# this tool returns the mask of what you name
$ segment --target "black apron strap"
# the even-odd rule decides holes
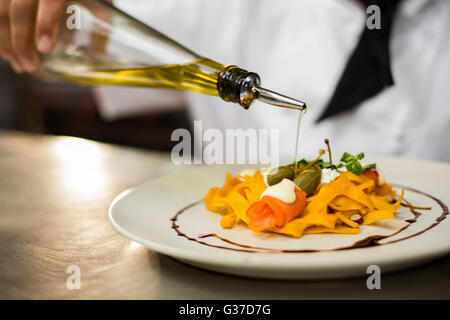
[[[389,45],[391,31],[395,10],[401,0],[363,0],[362,2],[367,6],[376,5],[380,8],[381,20],[381,29],[370,29],[365,25],[359,41],[345,68],[343,73],[337,85],[333,95],[324,111],[317,121],[318,122],[344,111],[349,110],[366,100],[378,94],[384,89],[393,85],[394,81],[391,71]]]

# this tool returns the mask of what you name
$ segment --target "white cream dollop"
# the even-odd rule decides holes
[[[321,178],[320,184],[321,183],[329,183],[340,175],[338,171],[333,169],[322,169]]]
[[[265,196],[270,196],[274,198],[276,198],[286,203],[294,203],[296,199],[295,188],[298,188],[293,181],[292,181],[288,179],[283,179],[281,182],[275,185],[267,187],[267,189],[262,193],[261,198]]]

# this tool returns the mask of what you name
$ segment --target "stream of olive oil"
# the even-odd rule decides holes
[[[297,171],[298,163],[298,153],[300,137],[300,132],[301,122],[303,117],[307,110],[306,108],[300,111],[299,110],[299,115],[297,123],[296,141],[295,148],[294,164],[295,172]]]
[[[208,59],[203,58],[191,63],[181,65],[177,64],[142,68],[111,68],[99,66],[87,66],[84,68],[72,68],[64,67],[67,71],[58,73],[59,76],[69,81],[85,85],[112,85],[137,86],[163,88],[187,91],[192,91],[204,94],[213,95],[217,96],[217,82],[219,74],[226,66]]]

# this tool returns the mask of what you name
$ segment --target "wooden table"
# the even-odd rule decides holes
[[[149,250],[124,238],[110,226],[107,215],[109,204],[118,193],[141,182],[172,171],[184,169],[172,165],[169,155],[107,145],[80,139],[23,134],[15,132],[0,132],[0,299],[303,299],[356,298],[382,299],[399,298],[450,298],[450,256],[429,265],[382,276],[382,290],[367,290],[365,278],[328,281],[299,281],[291,282],[254,280],[218,274],[194,268]],[[67,268],[72,265],[78,265],[81,271],[81,289],[69,290],[66,285]]]

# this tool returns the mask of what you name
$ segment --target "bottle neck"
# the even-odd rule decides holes
[[[230,102],[238,103],[247,110],[255,99],[257,99],[265,103],[280,107],[294,109],[306,112],[306,104],[303,102],[260,87],[261,81],[258,74],[233,66],[229,66],[223,70],[219,75],[217,85],[217,89],[220,97],[224,100]]]
[[[219,96],[224,100],[230,102],[238,103],[247,110],[256,97],[254,88],[259,87],[261,82],[258,74],[233,66],[227,66],[219,75],[217,86]]]

